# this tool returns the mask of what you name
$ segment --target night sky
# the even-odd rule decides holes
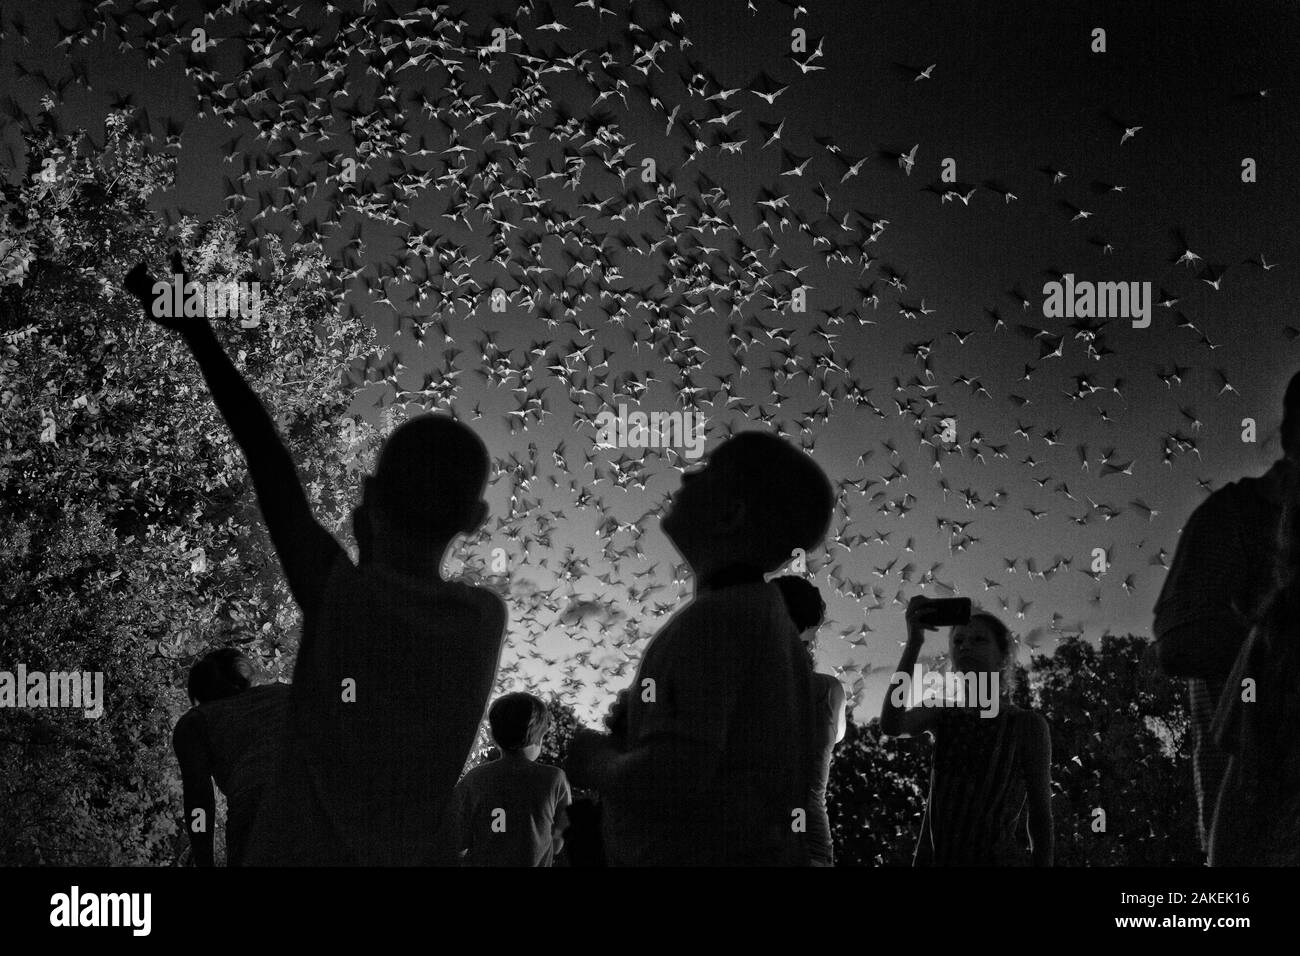
[[[386,343],[355,410],[369,417],[396,401],[450,409],[481,433],[497,460],[488,528],[458,553],[476,574],[497,546],[508,552],[511,617],[502,684],[562,693],[592,718],[630,678],[641,647],[690,590],[656,515],[689,461],[636,449],[594,450],[594,415],[617,407],[704,412],[711,450],[731,429],[774,428],[806,447],[843,493],[829,545],[809,557],[830,609],[817,657],[872,714],[900,651],[903,606],[912,594],[967,595],[1008,622],[1028,650],[1050,653],[1059,634],[1149,633],[1152,608],[1183,521],[1208,490],[1275,461],[1282,389],[1300,365],[1296,186],[1298,12],[1293,4],[865,3],[772,2],[523,4],[306,4],[140,5],[59,3],[1,16],[0,71],[8,116],[35,112],[48,82],[65,83],[56,112],[64,128],[86,127],[97,141],[112,98],[130,92],[163,148],[180,150],[178,186],[159,206],[209,218],[233,203],[251,232],[318,233],[339,261],[348,303],[374,320]],[[1079,324],[1043,315],[1043,283],[1064,272],[1089,281],[1150,282],[1158,305],[1144,330],[1121,318]],[[344,156],[359,158],[362,188],[350,195],[328,180]],[[196,25],[222,41],[205,56],[183,54]],[[505,53],[483,52],[493,26],[512,28]],[[1095,582],[1087,573],[1094,548],[1106,548],[1111,568]],[[657,161],[658,185],[640,182],[644,158]],[[510,293],[504,314],[488,306],[494,286]],[[1259,442],[1241,442],[1244,417],[1257,420]],[[794,28],[807,30],[806,53],[790,54]],[[18,125],[6,119],[5,145],[20,152]],[[944,418],[955,419],[956,442],[938,440]],[[1242,182],[1243,159],[1256,161],[1257,182]],[[956,184],[939,178],[946,158],[956,161]],[[1092,52],[1094,28],[1105,29],[1106,52]],[[805,292],[807,312],[791,310],[794,289]],[[917,146],[910,176],[896,159]]]

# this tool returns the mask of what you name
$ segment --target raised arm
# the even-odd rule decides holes
[[[127,276],[125,287],[137,297],[148,318],[181,334],[199,364],[214,401],[245,456],[267,528],[285,572],[290,590],[305,615],[313,614],[323,594],[327,572],[335,559],[346,553],[313,516],[291,456],[282,443],[264,406],[222,349],[206,318],[159,318],[153,314],[153,281],[141,263]],[[173,269],[181,271],[178,255],[173,260]]]
[[[910,600],[906,613],[907,639],[896,671],[892,678],[883,703],[880,719],[880,732],[887,736],[911,736],[932,730],[937,724],[939,709],[923,707],[908,707],[899,700],[911,676],[924,640],[924,631],[931,628],[929,622],[931,615],[927,600],[917,595]]]

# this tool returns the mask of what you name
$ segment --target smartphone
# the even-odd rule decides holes
[[[972,603],[970,598],[951,598],[947,599],[932,599],[928,602],[933,614],[930,622],[935,626],[946,626],[963,625],[969,623],[972,611]]]

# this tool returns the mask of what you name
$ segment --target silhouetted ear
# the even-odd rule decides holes
[[[715,501],[706,518],[716,532],[728,535],[740,533],[749,527],[752,512],[748,505],[737,496],[721,498]]]

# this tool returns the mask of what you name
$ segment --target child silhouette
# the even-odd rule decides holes
[[[194,864],[203,867],[214,867],[215,782],[226,798],[226,866],[243,866],[250,832],[259,806],[277,771],[291,689],[288,684],[276,683],[252,686],[252,664],[238,649],[226,647],[210,652],[192,666],[188,680],[188,694],[194,706],[179,719],[173,731],[173,746],[182,774],[184,817]]]
[[[563,834],[567,826],[567,809],[573,798],[564,772],[557,767],[536,762],[551,718],[542,700],[527,693],[511,693],[498,698],[488,711],[492,738],[500,752],[498,758],[470,770],[456,785],[446,819],[452,854],[471,866],[551,866],[564,846]]]
[[[697,595],[661,629],[647,647],[633,683],[611,724],[620,734],[578,733],[570,744],[569,773],[572,785],[597,789],[602,796],[606,850],[612,865],[809,865],[808,786],[814,760],[808,731],[813,719],[813,670],[778,588],[763,579],[790,558],[795,548],[812,549],[824,539],[835,497],[825,474],[808,456],[774,435],[750,430],[720,444],[700,471],[688,472],[661,526],[697,577]]]
[[[251,865],[415,865],[427,858],[438,818],[472,746],[492,687],[506,623],[505,605],[494,592],[441,579],[439,566],[452,540],[481,526],[488,509],[482,498],[490,463],[485,445],[469,428],[444,415],[424,415],[405,422],[386,439],[374,475],[364,478],[361,502],[351,516],[360,552],[357,564],[312,514],[292,460],[263,405],[230,362],[205,318],[154,318],[153,281],[141,263],[124,282],[152,320],[181,334],[198,362],[216,404],[245,455],[264,520],[304,622],[293,679],[285,747],[275,780],[258,813],[246,858]],[[172,270],[183,273],[178,254]]]

